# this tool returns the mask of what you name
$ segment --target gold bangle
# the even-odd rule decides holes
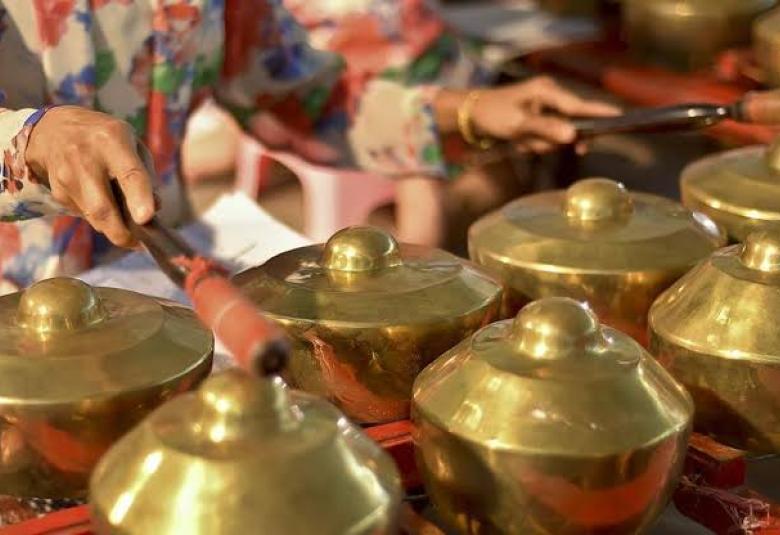
[[[486,138],[479,138],[474,134],[472,116],[472,112],[474,107],[481,96],[482,91],[478,90],[474,90],[469,93],[461,104],[458,109],[458,125],[461,136],[469,145],[477,147],[483,150],[487,150],[493,146],[493,140]]]

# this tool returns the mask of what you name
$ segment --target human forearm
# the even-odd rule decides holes
[[[470,91],[439,90],[435,95],[431,104],[440,134],[459,133],[471,143],[479,142],[481,138],[498,139],[515,142],[523,148],[539,152],[549,149],[557,144],[572,143],[576,134],[569,118],[577,116],[600,116],[618,113],[617,109],[604,103],[586,100],[563,88],[549,78],[539,77],[525,82],[499,88]]]

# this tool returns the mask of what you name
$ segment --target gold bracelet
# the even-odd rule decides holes
[[[469,93],[461,104],[458,109],[458,125],[461,136],[469,145],[477,147],[483,150],[487,150],[493,146],[493,140],[486,138],[477,138],[473,130],[472,112],[483,91],[478,90],[474,90]]]

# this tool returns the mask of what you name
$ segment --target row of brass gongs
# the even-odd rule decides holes
[[[71,279],[48,279],[21,293],[1,298],[5,348],[0,358],[0,492],[22,496],[82,496],[92,472],[90,500],[101,533],[238,533],[255,524],[270,533],[373,533],[394,531],[401,493],[394,463],[352,424],[380,423],[412,416],[419,463],[429,495],[446,522],[468,533],[586,533],[604,530],[625,533],[642,531],[663,508],[679,474],[695,410],[695,426],[726,443],[762,454],[779,450],[780,340],[774,318],[780,307],[780,233],[770,223],[780,217],[776,147],[737,150],[693,164],[683,175],[684,203],[698,212],[652,195],[627,192],[619,183],[604,179],[583,180],[567,190],[524,196],[473,225],[469,238],[473,264],[438,250],[400,244],[381,230],[361,226],[338,232],[326,244],[292,250],[237,276],[235,282],[291,336],[294,351],[285,380],[253,380],[237,372],[214,375],[195,393],[176,395],[194,388],[209,372],[214,341],[187,308],[125,291],[91,287]],[[727,236],[742,243],[724,248]]]

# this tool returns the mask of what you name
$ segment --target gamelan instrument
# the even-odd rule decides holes
[[[50,498],[85,497],[89,474],[100,457],[114,442],[137,424],[151,411],[177,394],[195,388],[210,372],[214,345],[212,333],[204,328],[190,310],[178,304],[119,289],[92,287],[76,279],[54,278],[36,283],[24,291],[0,297],[0,314],[6,318],[1,327],[0,378],[0,493],[20,497]]]
[[[489,325],[429,365],[415,380],[412,415],[418,464],[431,500],[445,521],[463,533],[542,534],[641,533],[665,507],[682,471],[694,407],[686,390],[631,337],[600,324],[594,313],[583,304],[568,298],[553,297],[538,300],[525,306],[514,319]]]
[[[496,280],[472,263],[440,250],[399,243],[387,233],[374,227],[351,227],[335,233],[326,243],[288,251],[236,276],[235,284],[291,337],[293,348],[290,363],[283,375],[293,387],[324,396],[336,404],[353,420],[362,423],[383,423],[408,417],[412,383],[419,372],[436,357],[497,317],[503,288]]]
[[[529,302],[543,297],[564,296],[587,302],[603,322],[633,336],[644,344],[646,340],[646,317],[650,306],[657,296],[699,262],[725,243],[725,238],[715,224],[705,216],[691,212],[675,202],[655,195],[628,192],[619,182],[597,178],[578,181],[567,190],[549,191],[525,196],[482,218],[469,229],[469,251],[471,258],[503,280],[507,286],[504,315],[512,315]]]
[[[744,243],[717,251],[662,294],[651,308],[649,318],[651,352],[691,393],[696,405],[695,425],[697,430],[715,437],[719,442],[756,453],[780,453],[780,331],[777,320],[780,309],[780,228],[768,227],[748,235]]]

